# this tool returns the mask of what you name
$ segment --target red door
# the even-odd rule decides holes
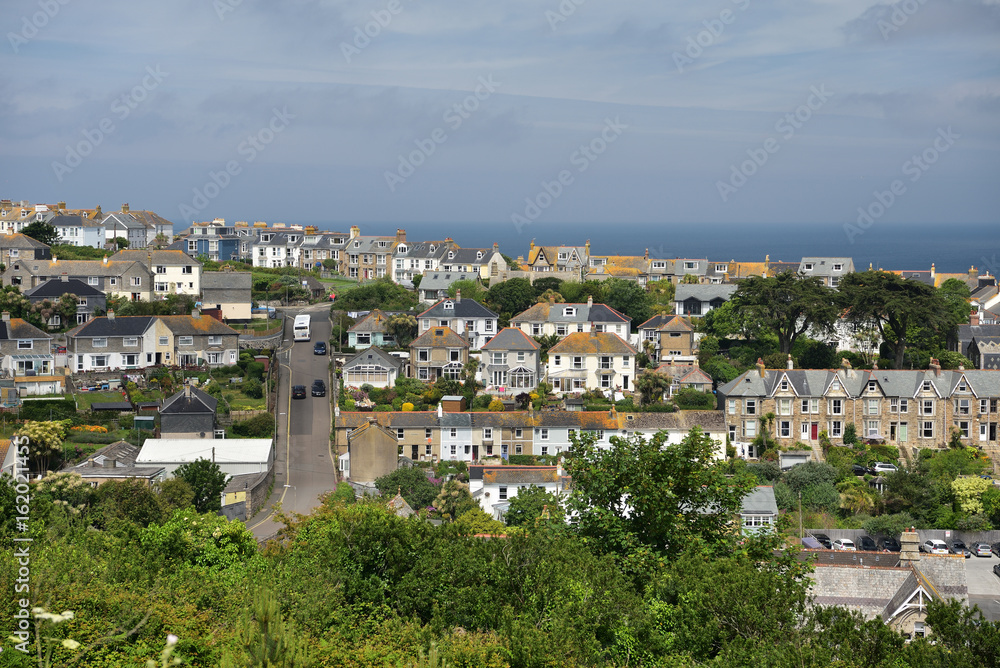
[[[815,441],[818,440],[818,423],[811,423],[811,440]]]

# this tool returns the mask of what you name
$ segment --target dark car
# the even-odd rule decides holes
[[[314,355],[327,355],[327,344],[323,341],[318,341],[314,346]]]
[[[950,554],[964,555],[965,558],[971,558],[971,552],[963,542],[959,540],[955,540],[948,544],[948,549]]]
[[[996,542],[991,545],[991,551],[998,556],[1000,556],[1000,542]]]
[[[857,476],[863,476],[869,473],[869,469],[863,466],[857,464],[853,464],[852,467],[853,474]]]
[[[859,550],[864,551],[877,551],[877,546],[874,540],[870,536],[864,535],[859,538],[857,544]]]
[[[830,538],[825,534],[821,533],[813,533],[812,535],[824,548],[828,549],[832,549],[832,542]]]
[[[881,543],[881,547],[884,551],[893,552],[901,552],[901,546],[899,542],[896,538],[889,537],[882,540]]]
[[[311,393],[313,397],[322,397],[326,396],[326,385],[324,381],[320,379],[316,379],[313,384],[311,389]]]
[[[994,564],[993,570],[994,574],[1000,577],[1000,564],[996,564],[995,566]]]
[[[292,388],[292,399],[302,399],[306,398],[306,387],[303,385],[294,385]]]

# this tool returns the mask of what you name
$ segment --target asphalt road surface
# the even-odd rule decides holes
[[[1000,621],[1000,578],[992,572],[993,566],[1000,562],[994,553],[990,558],[973,556],[966,560],[967,579],[969,594],[969,604],[979,606],[985,618],[994,621]]]
[[[258,539],[273,536],[283,525],[273,519],[274,506],[279,502],[284,513],[310,514],[319,503],[319,496],[336,487],[336,464],[329,447],[332,421],[329,355],[313,355],[313,344],[318,341],[330,341],[331,328],[327,304],[286,312],[284,342],[277,356],[278,364],[276,467],[273,492],[266,506],[247,523]],[[309,313],[312,317],[310,342],[293,342],[291,328],[296,313]],[[326,397],[312,397],[310,391],[313,379],[324,379],[329,390]],[[308,391],[305,399],[291,400],[291,385],[305,385]]]

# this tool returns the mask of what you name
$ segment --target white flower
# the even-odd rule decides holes
[[[178,644],[179,639],[176,635],[170,634],[167,637],[166,642],[168,646],[172,646]]]
[[[80,647],[80,643],[72,639],[67,638],[62,641],[62,646],[63,646],[71,650],[75,650]]]

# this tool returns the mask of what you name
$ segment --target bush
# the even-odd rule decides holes
[[[716,396],[710,392],[703,392],[690,388],[682,388],[674,395],[673,400],[680,409],[685,410],[714,410],[716,407]]]
[[[492,395],[486,394],[475,397],[473,404],[474,408],[488,409],[493,399]]]
[[[402,412],[412,412],[414,409],[414,404],[409,402],[404,402],[401,407]]]
[[[843,432],[843,437],[842,439],[844,444],[850,446],[854,446],[858,441],[855,424],[852,422],[848,422],[845,426]]]
[[[269,413],[263,413],[246,420],[233,423],[232,430],[235,435],[246,438],[269,438],[273,435],[275,427],[275,416]]]
[[[246,369],[247,379],[255,379],[260,382],[263,378],[265,370],[264,364],[260,362],[252,361],[247,364]]]
[[[241,390],[247,397],[255,399],[261,399],[264,393],[262,383],[256,379],[250,379],[242,384]]]
[[[52,400],[27,401],[22,403],[18,418],[22,420],[40,421],[59,420],[74,418],[77,414],[75,402],[70,399],[54,399]]]
[[[760,462],[756,463],[747,463],[746,470],[756,476],[760,484],[765,485],[770,484],[781,477],[781,470],[777,463],[773,462]]]
[[[495,398],[489,403],[488,410],[492,412],[503,412],[505,409],[504,404],[499,398]]]

